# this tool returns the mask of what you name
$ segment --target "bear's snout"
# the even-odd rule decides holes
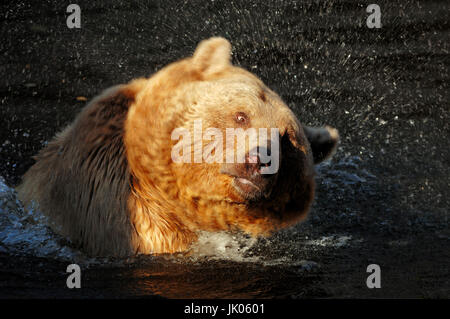
[[[249,151],[245,156],[245,161],[244,166],[247,172],[247,176],[267,175],[268,178],[278,172],[267,170],[264,169],[270,167],[272,163],[271,155],[271,149],[270,144],[266,146],[258,146]]]
[[[266,146],[258,146],[249,151],[245,156],[245,161],[242,163],[224,163],[220,171],[222,174],[226,174],[233,178],[232,183],[235,190],[246,200],[256,201],[269,198],[278,175],[278,171],[272,171],[268,169],[272,164],[272,155],[270,143]]]

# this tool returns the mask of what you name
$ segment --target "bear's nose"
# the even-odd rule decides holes
[[[261,168],[265,167],[269,167],[271,164],[270,152],[270,148],[258,146],[254,148],[248,152],[245,158],[245,162],[247,170],[252,174],[261,174]]]

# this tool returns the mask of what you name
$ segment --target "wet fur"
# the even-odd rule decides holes
[[[89,104],[81,113],[73,124],[68,127],[53,140],[35,157],[36,162],[25,175],[18,191],[21,199],[27,206],[35,199],[41,210],[49,217],[53,227],[56,231],[73,240],[75,244],[82,246],[93,255],[128,255],[132,252],[136,235],[127,212],[127,200],[131,191],[130,186],[130,175],[123,143],[124,123],[129,107],[134,100],[135,91],[118,86],[108,90]]]

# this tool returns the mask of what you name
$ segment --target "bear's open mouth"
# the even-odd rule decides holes
[[[243,185],[246,188],[251,187],[249,188],[253,188],[259,191],[261,191],[261,189],[259,187],[249,180],[241,177],[235,177],[234,179],[236,183],[239,183],[239,185]]]
[[[232,178],[231,184],[235,191],[246,200],[257,201],[265,198],[269,198],[274,180],[274,175],[261,175],[254,171],[250,173],[245,164],[235,165],[228,165],[230,164],[224,166],[220,169],[220,173],[227,175]]]
[[[268,196],[265,190],[259,186],[254,182],[246,178],[237,176],[230,176],[233,177],[232,186],[241,196],[247,200],[256,201],[260,200]]]

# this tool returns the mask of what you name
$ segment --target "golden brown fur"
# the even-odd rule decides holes
[[[37,162],[26,174],[18,189],[21,200],[27,205],[34,200],[49,218],[54,229],[85,249],[89,254],[123,256],[139,253],[169,253],[186,250],[195,239],[197,230],[218,231],[240,229],[253,235],[268,234],[275,230],[292,225],[305,217],[314,196],[313,165],[331,154],[338,140],[337,132],[329,128],[303,128],[295,116],[277,95],[252,74],[230,64],[230,44],[223,38],[214,38],[201,42],[192,57],[171,64],[148,79],[140,79],[109,89],[86,106],[74,122],[45,147],[36,158]],[[221,163],[174,163],[170,156],[175,142],[169,138],[176,127],[192,128],[195,120],[201,119],[204,127],[216,127],[222,129],[235,126],[230,115],[241,111],[247,112],[251,119],[246,127],[263,128],[277,127],[280,131],[282,160],[279,172],[271,185],[269,197],[251,202],[237,192],[231,176],[220,173]],[[312,155],[312,150],[318,149],[321,153]]]

